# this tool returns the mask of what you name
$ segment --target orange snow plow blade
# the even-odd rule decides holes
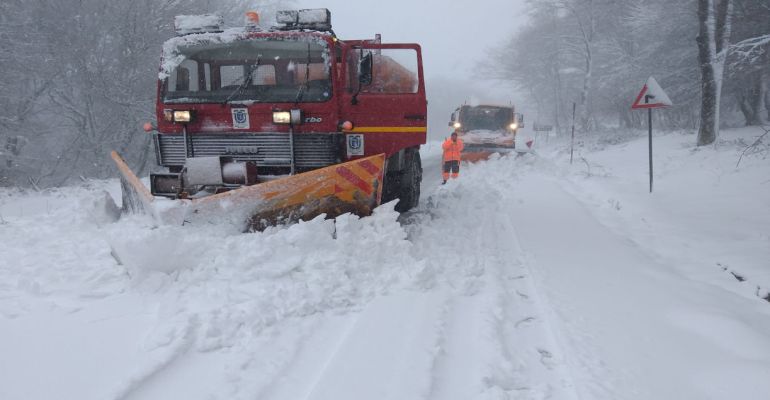
[[[461,160],[467,162],[474,163],[480,161],[486,161],[493,152],[491,151],[474,151],[472,152],[462,152],[461,156]]]
[[[128,212],[142,212],[152,214],[162,223],[203,225],[225,221],[239,225],[242,230],[261,230],[272,225],[311,219],[322,214],[332,218],[348,212],[361,216],[369,215],[380,202],[382,190],[385,158],[384,153],[250,186],[244,186],[230,191],[190,200],[156,200],[125,163],[117,153],[113,151],[112,155],[121,174],[124,204],[123,209]],[[158,206],[162,201],[169,206]]]
[[[491,146],[489,147],[484,147],[468,149],[464,150],[461,155],[461,161],[464,161],[472,163],[488,160],[492,154],[497,153],[501,156],[511,153],[517,150],[511,147],[495,147]]]
[[[138,177],[133,173],[124,160],[116,151],[112,151],[111,156],[117,167],[121,176],[122,206],[123,213],[144,213],[153,215],[153,197],[149,190],[143,185]]]

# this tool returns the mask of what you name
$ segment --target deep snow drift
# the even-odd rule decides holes
[[[119,198],[117,182],[97,182],[38,193],[3,189],[0,197],[0,399],[143,399],[166,398],[205,399],[465,399],[546,398],[569,399],[759,399],[770,391],[770,305],[764,298],[770,286],[770,161],[763,152],[748,155],[735,167],[740,152],[762,131],[743,129],[724,132],[718,146],[694,149],[692,134],[662,134],[655,137],[656,192],[647,194],[646,138],[619,131],[616,145],[593,141],[580,148],[571,167],[562,142],[540,143],[536,154],[504,157],[462,167],[460,178],[440,187],[439,143],[423,146],[424,182],[420,209],[400,217],[388,203],[366,218],[345,215],[332,222],[320,219],[258,233],[236,234],[217,226],[206,229],[170,226],[156,227],[138,216],[114,221],[104,190]]]

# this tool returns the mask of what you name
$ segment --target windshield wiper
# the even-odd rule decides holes
[[[258,56],[254,64],[249,64],[248,66],[249,68],[247,76],[241,84],[224,100],[223,105],[229,103],[236,95],[240,95],[251,83],[253,80],[253,75],[255,71],[257,71],[260,64],[260,57]]]
[[[308,89],[309,81],[309,66],[311,62],[310,51],[310,43],[307,43],[307,54],[305,68],[305,79],[303,83],[300,87],[296,97],[295,98],[295,105],[301,101],[305,91]]]

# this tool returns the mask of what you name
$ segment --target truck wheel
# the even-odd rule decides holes
[[[404,170],[401,174],[399,181],[399,192],[398,194],[399,202],[395,207],[395,211],[404,212],[416,207],[419,203],[420,191],[420,186],[422,178],[422,173],[421,160],[419,152],[419,148],[411,148],[406,151],[406,161]]]
[[[381,201],[383,204],[391,201],[395,199],[399,198],[399,193],[401,176],[401,172],[389,172],[385,175],[385,179]]]

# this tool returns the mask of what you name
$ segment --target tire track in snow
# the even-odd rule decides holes
[[[441,320],[447,299],[442,292],[424,293],[410,291],[397,293],[377,298],[354,315],[347,316],[343,321],[326,319],[313,336],[303,343],[291,364],[287,365],[282,374],[277,374],[274,384],[255,398],[270,400],[378,399],[424,399],[429,389],[430,380],[428,376],[440,336]]]
[[[505,299],[508,303],[509,320],[506,329],[509,333],[509,343],[521,342],[534,344],[536,355],[531,349],[525,349],[528,359],[530,379],[533,375],[548,383],[537,389],[540,398],[577,399],[582,398],[580,389],[577,385],[570,359],[572,358],[571,350],[561,338],[562,329],[553,315],[554,311],[546,299],[541,293],[535,273],[535,263],[531,256],[522,248],[512,215],[508,213],[504,218],[499,219],[500,229],[510,240],[510,246],[503,248],[508,250],[509,257],[515,260],[512,266],[512,271],[501,271],[499,282],[511,282],[506,287]],[[532,368],[533,359],[537,359],[539,366]],[[513,203],[514,199],[509,198],[507,202]],[[522,173],[517,168],[515,174]],[[516,321],[511,327],[510,321]]]
[[[289,362],[272,378],[270,383],[256,394],[253,398],[266,399],[307,399],[326,371],[334,358],[343,346],[351,332],[358,318],[358,313],[352,313],[347,315],[330,318],[318,323],[303,339],[295,349]]]
[[[427,287],[444,284],[454,291],[445,314],[440,346],[431,374],[431,399],[504,398],[546,398],[577,399],[569,367],[562,360],[562,350],[551,333],[553,329],[540,302],[530,272],[523,262],[508,208],[515,201],[500,186],[492,169],[501,168],[512,171],[516,161],[507,158],[474,165],[464,165],[464,177],[437,189],[425,188],[423,193],[431,193],[417,212],[411,215],[407,226],[411,239],[420,250],[419,258],[430,260],[434,280],[423,282]]]
[[[600,266],[602,260],[592,260],[587,269],[584,260],[587,255],[607,254],[605,249],[620,248],[606,244],[608,240],[604,235],[609,233],[612,239],[629,246],[632,250],[641,250],[625,237],[618,236],[599,224],[583,205],[563,188],[560,182],[547,175],[533,169],[525,169],[522,173],[532,175],[525,178],[524,187],[539,189],[520,196],[529,204],[537,204],[530,213],[515,212],[531,235],[526,241],[533,251],[545,257],[567,253],[573,258],[557,256],[546,260],[542,268],[532,253],[525,252],[522,262],[533,279],[529,281],[536,301],[543,306],[548,324],[554,328],[550,330],[551,340],[563,350],[564,363],[571,375],[577,393],[584,399],[617,399],[619,390],[640,393],[633,383],[636,378],[623,366],[610,369],[605,363],[607,355],[601,356],[608,338],[598,337],[595,329],[586,325],[601,326],[601,319],[588,320],[584,309],[576,308],[576,293],[583,297],[581,292],[569,293],[573,287],[581,287],[585,284],[579,280],[585,275],[593,275],[593,279],[606,282],[610,279],[624,281],[629,280],[628,276],[614,276],[625,273],[621,268],[602,269],[603,276],[593,271],[594,266]],[[560,240],[562,252],[549,252],[550,242],[543,239],[555,236],[563,238],[563,232],[553,236],[547,232],[554,224],[547,224],[545,230],[537,224],[546,217],[568,222],[577,227],[587,226],[586,222],[575,222],[574,220],[588,220],[602,227],[571,242]],[[551,306],[549,297],[537,282],[567,282],[568,290],[555,291],[550,294],[558,309]],[[602,252],[584,244],[587,238],[593,238],[595,234],[601,236]],[[626,254],[616,250],[618,254],[605,255],[608,259],[626,260]],[[627,296],[628,292],[622,292],[611,304],[623,304],[622,296]],[[517,247],[521,248],[522,238],[517,233],[516,238]],[[561,275],[547,276],[555,270]],[[580,248],[575,247],[576,242],[581,244]],[[539,239],[535,244],[533,237]],[[623,329],[628,329],[625,322]],[[582,269],[574,268],[582,265]]]

